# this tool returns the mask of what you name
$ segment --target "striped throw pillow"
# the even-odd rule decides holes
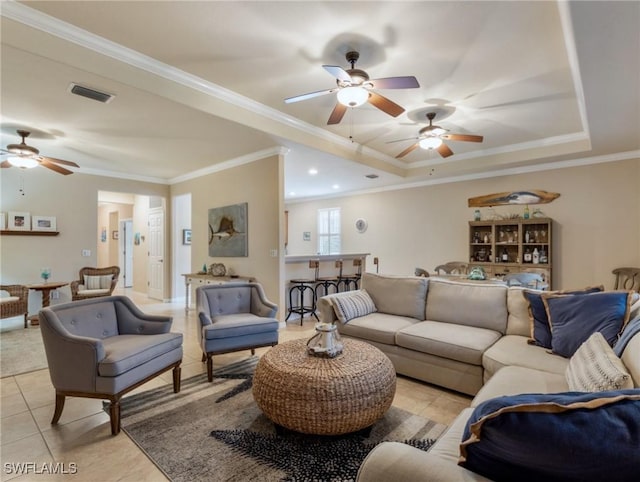
[[[570,391],[587,392],[595,392],[625,389],[630,389],[634,387],[633,382],[623,363],[616,355],[604,337],[600,332],[595,332],[582,344],[571,358],[567,367],[565,374]]]
[[[333,306],[337,317],[342,323],[346,323],[354,318],[361,317],[377,311],[374,303],[369,294],[364,289],[350,292],[349,295],[338,296],[333,299]]]
[[[91,290],[100,289],[100,276],[95,276],[85,275],[84,278],[84,284],[86,289]]]

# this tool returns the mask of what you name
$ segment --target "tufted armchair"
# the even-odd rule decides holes
[[[172,317],[147,315],[140,311],[131,300],[123,296],[110,296],[57,305],[42,309],[39,314],[41,329],[51,380],[56,391],[56,406],[51,424],[57,424],[63,411],[66,396],[108,399],[112,435],[120,432],[120,400],[123,395],[164,372],[173,369],[173,393],[180,392],[180,366],[182,359],[182,334],[170,332]]]
[[[203,354],[202,360],[207,362],[207,373],[209,382],[213,381],[213,355],[249,349],[253,355],[256,347],[273,346],[278,343],[278,331],[279,323],[276,317],[278,306],[268,301],[260,283],[227,283],[223,284],[199,286],[196,290],[196,300],[200,323],[199,338]]]
[[[71,282],[70,287],[73,301],[99,297],[111,296],[117,284],[120,271],[119,266],[110,266],[112,267],[101,268],[85,267],[79,270],[79,279]]]
[[[28,312],[28,289],[25,285],[0,285],[0,291],[6,291],[10,296],[0,297],[0,318],[3,319],[22,315],[24,318],[24,327],[27,328],[28,324],[27,318]]]

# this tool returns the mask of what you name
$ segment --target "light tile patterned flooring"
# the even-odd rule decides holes
[[[34,468],[43,473],[45,464],[58,464],[59,471],[77,470],[76,481],[165,481],[165,477],[123,431],[116,437],[111,436],[108,416],[102,409],[102,401],[78,398],[68,398],[59,424],[54,427],[50,423],[54,408],[55,394],[47,369],[0,379],[0,458],[2,469],[0,480],[41,481],[68,479],[69,475],[34,473]],[[443,424],[450,424],[460,411],[469,406],[471,398],[464,395],[404,377],[398,377],[394,405]],[[181,377],[186,378],[206,371],[198,344],[197,330],[198,324],[197,314],[191,310],[187,316],[181,303],[158,303],[137,293],[120,291],[129,296],[147,313],[170,315],[174,317],[173,330],[184,332],[184,353]],[[305,319],[302,327],[298,321],[291,320],[280,332],[280,341],[311,337],[314,332],[314,321]],[[214,369],[249,356],[247,351],[214,357]],[[135,392],[171,383],[171,371],[138,388]],[[30,473],[15,474],[15,463],[31,463]],[[258,355],[264,353],[267,348],[257,350]]]

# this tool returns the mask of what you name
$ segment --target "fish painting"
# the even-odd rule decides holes
[[[208,217],[209,237],[209,257],[239,257],[248,256],[248,248],[247,227],[248,223],[247,208],[247,203],[241,203],[232,205],[209,209]]]
[[[558,193],[549,192],[542,190],[529,190],[527,191],[517,191],[497,193],[470,198],[468,200],[468,207],[489,207],[499,205],[523,205],[544,204],[552,202],[561,195]]]

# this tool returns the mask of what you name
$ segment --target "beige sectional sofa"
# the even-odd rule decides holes
[[[359,481],[414,480],[457,481],[487,479],[457,465],[464,428],[475,407],[484,401],[498,396],[528,393],[553,393],[569,391],[565,373],[569,360],[553,354],[547,349],[526,343],[530,336],[530,327],[528,303],[521,288],[483,283],[459,282],[433,278],[396,277],[364,273],[361,288],[368,293],[377,311],[338,324],[340,333],[344,336],[367,341],[387,354],[395,366],[397,373],[475,396],[469,408],[464,410],[428,453],[400,443],[384,442],[371,452],[361,467],[358,476]],[[640,387],[640,333],[629,342],[621,358],[632,377],[635,388]],[[323,322],[337,322],[334,306],[336,298],[351,295],[339,293],[320,298],[318,305]],[[640,302],[636,297],[631,309],[631,318],[640,314]]]

